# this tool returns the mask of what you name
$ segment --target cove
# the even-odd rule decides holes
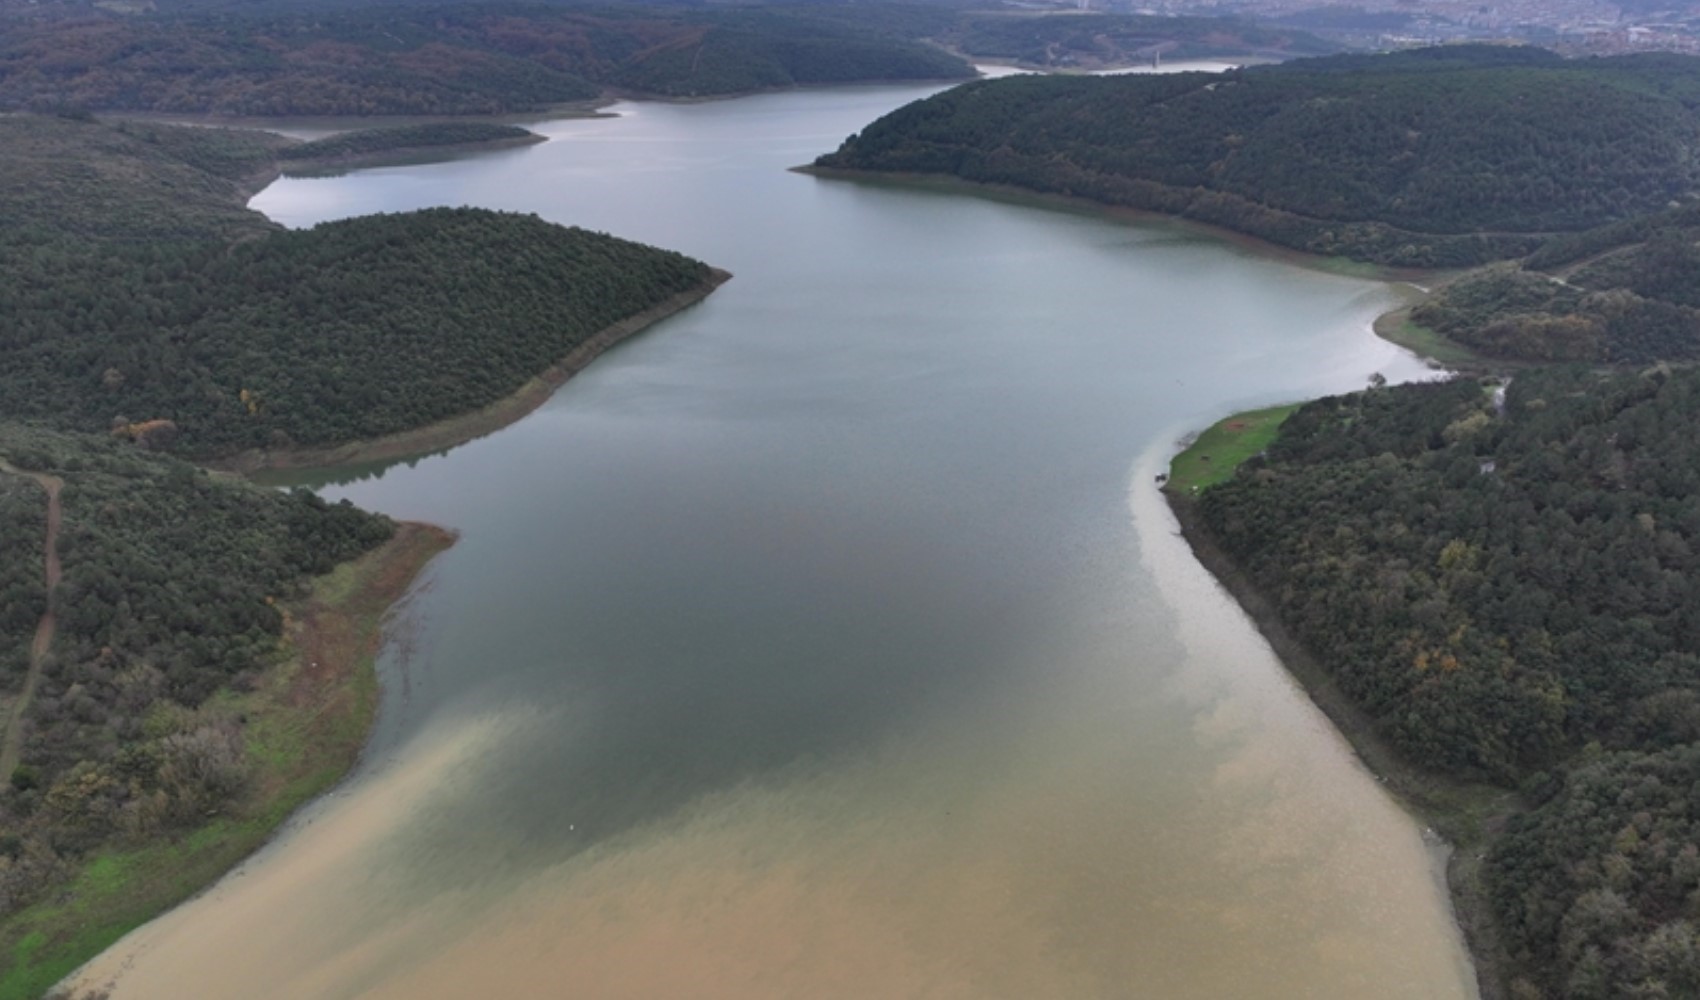
[[[462,533],[391,623],[379,725],[358,772],[229,879],[126,939],[86,969],[81,981],[129,997],[1106,997],[1473,997],[1473,981],[1425,835],[1377,786],[1187,549],[1152,482],[1180,435],[1232,411],[1428,373],[1416,359],[1373,337],[1369,322],[1395,300],[1386,285],[1294,267],[1195,231],[949,193],[827,180],[787,172],[926,88],[894,86],[780,94],[693,105],[618,104],[615,118],[537,123],[549,143],[450,161],[274,183],[253,204],[286,225],[446,203],[526,211],[687,252],[737,276],[708,299],[611,350],[520,423],[440,455],[284,480]]]

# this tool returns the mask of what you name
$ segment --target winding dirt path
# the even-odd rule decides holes
[[[19,470],[0,461],[0,470],[29,477],[42,487],[48,497],[47,522],[44,537],[44,562],[46,591],[49,603],[36,628],[30,651],[28,670],[23,687],[7,718],[3,742],[0,746],[0,780],[8,780],[19,763],[22,739],[22,721],[39,683],[45,658],[55,636],[56,620],[51,602],[52,594],[60,582],[61,568],[57,545],[61,522],[60,491],[64,483],[59,477]]]

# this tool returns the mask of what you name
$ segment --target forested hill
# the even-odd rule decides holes
[[[707,291],[717,280],[707,266],[681,255],[520,215],[459,208],[359,218],[288,232],[240,205],[246,189],[232,178],[270,171],[287,148],[275,137],[238,131],[11,115],[0,121],[0,263],[0,354],[0,418],[117,435],[205,459],[247,450],[326,446],[403,432],[478,410],[515,392],[603,330],[664,304]],[[393,145],[394,134],[353,133],[316,148],[361,149]],[[463,138],[468,126],[428,126],[429,134]],[[497,127],[472,125],[478,137]]]
[[[0,373],[0,416],[68,428],[131,433],[169,420],[178,434],[173,449],[205,458],[250,449],[332,445],[410,430],[484,407],[515,392],[604,328],[711,282],[707,266],[680,255],[524,216],[469,209],[434,209],[410,214],[362,217],[224,246],[125,248],[105,253],[39,254],[15,263],[0,290],[0,312],[12,318],[0,332],[8,363]]]
[[[57,244],[73,240],[153,243],[183,240],[225,240],[260,234],[277,228],[262,216],[245,208],[248,181],[271,172],[278,150],[291,141],[270,133],[174,127],[131,123],[108,125],[88,120],[36,115],[0,115],[0,252],[28,244]]]
[[[363,737],[373,694],[356,672],[386,607],[447,538],[301,493],[281,493],[210,475],[157,450],[207,459],[246,450],[334,444],[417,429],[507,398],[577,352],[581,356],[712,289],[722,275],[678,254],[514,214],[455,208],[352,219],[288,231],[241,207],[252,182],[274,170],[285,140],[251,133],[53,117],[0,117],[0,629],[0,996],[35,996],[119,934],[216,876],[255,847],[286,812],[348,767]],[[386,542],[396,541],[308,599],[308,580]],[[329,148],[390,148],[397,136],[354,134]],[[489,131],[432,127],[429,136],[489,135]],[[64,570],[56,588],[43,553],[52,551]],[[283,638],[309,645],[292,661]]]
[[[1531,253],[1553,232],[1573,231],[1664,209],[1700,188],[1700,59],[1668,56],[1566,61],[1540,50],[1460,47],[1377,56],[1330,57],[1209,75],[1009,78],[971,83],[902,108],[873,123],[816,163],[825,168],[949,175],[1174,214],[1237,229],[1296,249],[1406,266],[1459,266]]]
[[[963,79],[973,75],[972,66],[936,47],[855,21],[812,16],[807,9],[686,9],[643,5],[589,9],[534,4],[462,4],[258,12],[238,8],[130,17],[91,11],[82,16],[9,20],[0,34],[0,108],[37,109],[68,105],[90,109],[249,115],[487,114],[531,110],[595,98],[606,88],[675,97],[719,95],[784,87],[894,79]]]
[[[1453,775],[1520,787],[1534,807],[1489,844],[1483,875],[1506,948],[1526,983],[1516,997],[1691,997],[1700,991],[1700,552],[1700,370],[1656,369],[1605,376],[1577,369],[1517,375],[1501,400],[1474,380],[1381,389],[1309,403],[1290,418],[1266,457],[1193,500],[1196,519],[1349,698],[1409,761]]]
[[[1054,68],[1096,68],[1163,58],[1210,56],[1279,58],[1335,52],[1338,47],[1303,32],[1232,19],[972,10],[956,4],[885,2],[780,2],[721,6],[657,3],[464,3],[338,0],[270,0],[161,2],[157,13],[123,15],[71,1],[30,5],[0,31],[0,108],[49,108],[64,104],[98,110],[138,110],[241,115],[483,114],[527,110],[595,98],[602,90],[670,97],[700,97],[797,86],[888,80],[967,80],[974,69],[952,53]]]
[[[1463,275],[1411,310],[1411,319],[1489,358],[1528,361],[1583,361],[1601,363],[1645,363],[1657,359],[1692,361],[1700,357],[1700,204],[1687,206],[1555,239],[1520,264],[1504,264]]]

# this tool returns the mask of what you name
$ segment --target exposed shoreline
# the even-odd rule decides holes
[[[1198,518],[1194,500],[1164,489],[1165,497],[1195,558],[1230,595],[1263,636],[1284,667],[1351,746],[1356,755],[1408,812],[1446,845],[1444,877],[1452,912],[1473,964],[1481,1000],[1506,1000],[1505,983],[1509,964],[1478,880],[1488,836],[1514,808],[1514,796],[1502,789],[1471,785],[1425,771],[1402,758],[1374,731],[1374,720],[1348,699],[1314,657],[1288,630],[1271,604],[1208,535]],[[1378,316],[1371,327],[1376,336],[1435,365],[1476,371],[1494,364],[1436,335],[1416,338],[1404,336],[1410,306],[1428,293],[1427,287],[1456,275],[1457,270],[1399,268],[1309,253],[1215,224],[1166,213],[1109,204],[1089,198],[967,180],[945,175],[860,171],[802,165],[793,171],[823,178],[968,194],[1009,202],[1084,213],[1129,222],[1158,221],[1194,231],[1300,268],[1406,285],[1412,289],[1405,303]]]
[[[78,933],[26,969],[0,980],[0,994],[35,995],[58,984],[99,988],[99,984],[72,984],[76,971],[131,931],[208,890],[272,839],[296,811],[335,788],[351,773],[367,746],[380,695],[376,664],[390,610],[405,598],[432,558],[454,544],[454,533],[433,525],[403,521],[392,541],[314,581],[314,593],[287,617],[286,638],[292,655],[267,673],[253,717],[279,712],[288,726],[310,741],[292,770],[263,770],[237,818],[219,818],[164,845],[149,845],[116,855],[139,872],[117,892],[76,891],[92,883],[85,873],[58,905],[42,904],[20,915],[15,934],[69,922]],[[537,408],[562,384],[606,350],[706,297],[732,275],[712,268],[705,282],[603,329],[506,398],[477,411],[411,431],[327,449],[251,452],[208,466],[220,471],[246,474],[263,470],[325,467],[402,457],[460,444],[513,423]],[[179,857],[176,847],[182,840],[210,841],[191,858]]]
[[[1498,373],[1520,363],[1485,357],[1434,332],[1409,324],[1409,310],[1428,295],[1470,268],[1444,268],[1428,269],[1394,267],[1338,256],[1324,256],[1278,244],[1249,233],[1189,217],[1108,203],[1081,196],[1035,191],[1027,188],[967,180],[953,175],[853,170],[804,164],[790,168],[793,172],[832,180],[973,195],[997,201],[1074,212],[1135,224],[1158,222],[1189,230],[1286,264],[1308,270],[1403,286],[1405,302],[1377,316],[1371,327],[1377,337],[1411,353],[1434,366],[1472,374]]]
[[[465,443],[517,422],[546,402],[559,387],[610,348],[707,297],[732,275],[716,268],[706,283],[603,329],[507,397],[478,410],[412,430],[326,448],[251,451],[207,464],[212,468],[246,474],[270,470],[326,468],[403,458]],[[1458,845],[1464,821],[1456,807],[1443,804],[1447,795],[1464,789],[1416,769],[1397,757],[1372,732],[1373,723],[1343,696],[1304,648],[1288,635],[1271,607],[1205,535],[1190,502],[1170,494],[1168,501],[1194,554],[1251,617],[1283,663],[1376,775],[1383,777],[1399,799]],[[1298,267],[1386,281],[1432,276],[1437,272],[1404,270],[1316,256],[1217,225],[1163,213],[1105,204],[1090,199],[940,177],[872,174],[804,167],[798,172],[864,181],[951,188],[1008,200],[1087,211],[1135,221],[1159,220],[1202,232]],[[1446,872],[1455,914],[1474,960],[1484,1000],[1500,1000],[1498,954],[1487,912],[1473,879],[1481,849],[1460,847],[1451,853]],[[298,164],[306,170],[367,166],[399,156],[481,150],[546,141],[536,138],[393,151]],[[294,803],[233,865],[264,844],[294,809],[331,789],[354,767],[369,732],[371,716],[368,711],[353,754],[335,777]],[[747,95],[735,94],[696,98],[631,97],[635,100],[695,103]],[[432,526],[405,524],[402,531],[439,533],[441,545],[433,555],[452,544],[452,537]],[[1397,310],[1376,319],[1376,334],[1415,353],[1426,353],[1383,332],[1382,320],[1398,315]],[[400,600],[431,556],[425,556],[389,601]],[[337,686],[365,684],[363,673],[330,681]],[[929,81],[870,81],[849,86]],[[357,670],[369,672],[374,668],[369,656]],[[207,881],[203,890],[222,878],[223,870]],[[765,93],[797,88],[773,88],[750,93]],[[179,903],[161,905],[156,914]]]
[[[1389,282],[1438,281],[1467,268],[1418,268],[1379,264],[1342,256],[1326,256],[1274,242],[1255,234],[1184,215],[1111,203],[1079,195],[1040,191],[1016,185],[969,180],[954,175],[897,171],[878,171],[819,166],[811,163],[790,167],[793,172],[834,180],[974,194],[1006,202],[1053,207],[1128,221],[1162,221],[1209,234],[1225,241],[1304,268]]]
[[[389,611],[408,594],[430,562],[455,542],[454,533],[429,524],[402,522],[387,543],[313,580],[312,594],[289,608],[283,640],[289,654],[266,670],[253,692],[239,696],[246,743],[267,748],[256,755],[250,793],[204,825],[161,841],[104,851],[90,859],[77,879],[54,897],[30,907],[7,920],[4,953],[10,955],[22,939],[39,938],[25,967],[9,969],[0,979],[0,997],[34,997],[52,989],[129,932],[206,891],[267,843],[298,809],[343,782],[363,753],[379,701],[376,663]]]
[[[1344,694],[1313,654],[1287,630],[1274,605],[1218,545],[1200,520],[1194,499],[1164,488],[1164,495],[1194,556],[1255,625],[1290,676],[1295,679],[1367,767],[1410,814],[1446,844],[1445,880],[1453,915],[1471,959],[1481,1000],[1507,1000],[1506,983],[1509,964],[1479,881],[1479,869],[1490,837],[1516,807],[1514,793],[1491,786],[1469,784],[1425,770],[1401,756],[1376,733],[1374,720]]]
[[[418,428],[376,438],[320,448],[273,450],[253,450],[202,463],[212,470],[248,475],[265,471],[327,468],[405,458],[460,445],[512,424],[541,406],[559,387],[611,347],[702,300],[733,276],[727,271],[711,267],[708,279],[702,284],[602,329],[508,396],[477,410]]]

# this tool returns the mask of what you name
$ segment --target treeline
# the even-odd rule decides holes
[[[1571,62],[1537,50],[1455,47],[1389,55],[1328,57],[1210,75],[1009,78],[970,84],[897,109],[816,162],[825,168],[943,174],[1174,214],[1222,225],[1301,250],[1404,266],[1463,266],[1533,253],[1553,232],[1577,230],[1664,209],[1700,185],[1700,166],[1688,153],[1700,124],[1700,59],[1630,57]]]
[[[443,147],[540,141],[540,137],[526,129],[517,126],[478,122],[436,122],[355,130],[283,147],[276,151],[277,160],[287,162],[322,160],[336,160]]]
[[[40,109],[67,105],[91,109],[263,116],[412,114],[467,115],[539,110],[557,104],[592,99],[607,87],[671,96],[704,96],[799,85],[889,79],[960,79],[974,75],[969,64],[930,45],[854,21],[813,16],[807,8],[708,11],[639,5],[585,10],[555,6],[464,4],[270,12],[229,9],[140,16],[95,16],[10,21],[0,45],[0,109]]]
[[[14,913],[63,880],[92,849],[111,843],[137,843],[199,824],[244,791],[250,767],[241,721],[207,702],[215,690],[245,684],[277,660],[286,603],[303,595],[306,578],[382,544],[395,528],[390,520],[302,492],[280,492],[214,477],[172,458],[150,455],[100,436],[63,435],[0,423],[0,457],[19,469],[53,474],[64,480],[59,550],[64,576],[52,599],[58,629],[22,725],[21,762],[0,784],[0,918]],[[0,538],[5,539],[4,583],[10,595],[0,616],[0,644],[9,654],[30,637],[43,604],[42,559],[46,494],[25,477],[0,472]],[[8,654],[0,684],[14,696],[22,685],[24,662]]]
[[[605,89],[660,96],[701,97],[787,87],[882,80],[967,79],[973,67],[947,51],[1046,66],[1121,65],[1161,51],[1169,57],[1310,55],[1337,50],[1329,43],[1294,29],[1265,27],[1230,18],[1176,18],[1121,15],[1053,16],[994,14],[943,5],[880,2],[851,4],[779,3],[716,8],[690,4],[492,4],[396,3],[377,7],[314,3],[262,2],[238,4],[173,4],[158,14],[54,16],[14,19],[0,44],[0,108],[136,110],[243,115],[485,114],[526,111],[593,98]]]
[[[1608,363],[1645,363],[1655,359],[1692,360],[1700,357],[1700,207],[1684,207],[1556,239],[1518,265],[1505,264],[1463,275],[1411,310],[1412,319],[1488,357],[1518,360],[1569,360]]]
[[[140,443],[205,458],[248,450],[330,445],[404,431],[476,410],[514,392],[599,331],[709,281],[707,265],[677,254],[516,214],[449,208],[346,220],[289,232],[240,207],[243,187],[229,177],[275,168],[278,145],[236,131],[20,117],[0,118],[0,135],[17,139],[0,150],[0,316],[0,353],[0,419],[23,419],[65,429],[120,434]],[[430,126],[430,135],[489,135],[493,126]],[[331,148],[371,148],[370,134],[327,140]],[[398,133],[379,133],[380,146]]]
[[[1297,410],[1265,457],[1196,499],[1196,517],[1348,697],[1407,760],[1455,776],[1520,788],[1534,807],[1490,845],[1483,878],[1517,976],[1513,997],[1690,997],[1700,979],[1700,794],[1700,492],[1700,370],[1654,369],[1606,376],[1575,368],[1520,373],[1503,394],[1471,380],[1380,389],[1317,401]]]

